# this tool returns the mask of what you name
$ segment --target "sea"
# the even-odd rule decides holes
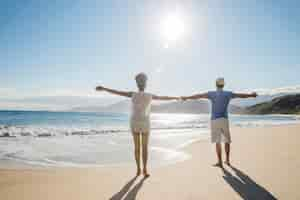
[[[133,151],[133,142],[129,127],[129,114],[107,113],[63,112],[31,111],[0,111],[0,168],[14,167],[24,167],[29,168],[42,167],[95,167],[119,165],[130,165],[134,164]],[[154,166],[166,165],[185,160],[191,157],[183,151],[184,147],[198,140],[205,140],[209,141],[209,125],[210,118],[208,114],[151,114],[151,128],[149,148],[149,161],[150,165]],[[245,127],[255,127],[274,126],[299,123],[300,116],[294,115],[230,115],[230,121],[232,126]]]

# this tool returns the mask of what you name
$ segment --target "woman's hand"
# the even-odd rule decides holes
[[[183,96],[181,96],[180,99],[181,101],[185,101],[189,99],[188,98]]]
[[[104,91],[106,89],[102,86],[97,86],[96,89],[96,91]]]

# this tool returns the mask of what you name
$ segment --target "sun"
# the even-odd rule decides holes
[[[162,35],[167,42],[176,41],[180,39],[183,35],[185,31],[185,25],[182,17],[178,15],[173,14],[169,14],[171,15],[167,15],[164,19],[163,17],[161,24]]]

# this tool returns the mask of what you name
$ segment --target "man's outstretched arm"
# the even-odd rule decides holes
[[[256,92],[251,93],[250,94],[248,93],[234,93],[234,97],[237,98],[249,98],[253,97],[254,98],[258,96]]]
[[[108,88],[106,88],[102,86],[97,86],[96,89],[96,91],[105,91],[110,93],[113,94],[126,97],[130,97],[132,96],[132,92],[121,91]]]
[[[197,99],[204,98],[208,98],[208,93],[203,93],[201,94],[197,94],[190,96],[184,96],[182,98],[181,96],[182,100]]]

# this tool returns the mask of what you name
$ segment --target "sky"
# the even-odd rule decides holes
[[[48,1],[26,0],[1,1],[0,14],[0,109],[13,108],[24,100],[36,99],[47,96],[80,98],[84,97],[106,99],[107,95],[93,91],[97,84],[122,90],[136,90],[134,76],[139,72],[144,72],[149,76],[148,91],[156,94],[169,95],[187,95],[203,91],[214,89],[214,82],[217,77],[224,77],[227,89],[238,91],[267,91],[300,90],[299,74],[300,70],[300,14],[298,10],[300,2],[296,0],[261,1],[251,0],[247,1],[197,0],[178,1],[174,0],[127,0],[100,1],[96,0],[58,0]],[[32,100],[31,107],[36,106],[37,102]],[[54,108],[57,102],[52,101]]]

